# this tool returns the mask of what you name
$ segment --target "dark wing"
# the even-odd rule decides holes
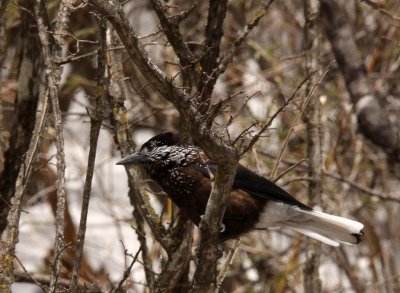
[[[311,210],[313,209],[297,200],[291,195],[287,192],[272,182],[247,168],[239,164],[237,170],[234,183],[232,188],[237,188],[247,192],[252,195],[269,200],[272,200],[297,206],[305,210]],[[209,172],[214,174],[216,170],[216,165],[212,164],[208,164],[207,167],[204,165],[200,168],[204,176],[209,177]]]

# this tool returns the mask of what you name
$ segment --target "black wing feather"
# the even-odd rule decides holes
[[[300,202],[287,192],[272,182],[247,168],[239,164],[237,170],[233,186],[233,188],[237,188],[247,192],[252,195],[269,200],[272,200],[293,205],[305,210],[313,210],[310,207]],[[209,170],[213,175],[216,171],[216,164],[208,164],[206,168],[205,164],[201,169],[202,174],[209,178]]]

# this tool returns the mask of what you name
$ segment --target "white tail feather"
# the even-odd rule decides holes
[[[341,243],[350,244],[358,244],[363,234],[362,230],[364,226],[362,223],[352,220],[332,215],[317,211],[307,211],[287,204],[276,202],[269,202],[266,207],[260,218],[260,224],[256,227],[263,228],[277,226],[290,228],[307,236],[333,246],[337,246]]]

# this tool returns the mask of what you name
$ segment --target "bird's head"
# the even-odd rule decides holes
[[[166,132],[155,136],[142,145],[142,146],[138,152],[129,155],[125,157],[121,160],[117,162],[117,165],[125,165],[136,164],[142,166],[149,171],[151,171],[157,168],[166,166],[172,162],[179,162],[179,157],[183,155],[181,151],[182,145],[182,138],[177,134],[170,132]]]

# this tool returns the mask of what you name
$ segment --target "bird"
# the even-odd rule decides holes
[[[219,238],[221,242],[237,238],[253,230],[265,230],[271,228],[276,228],[290,229],[332,246],[338,246],[342,244],[359,244],[364,236],[364,225],[357,221],[329,214],[316,210],[301,202],[277,185],[266,178],[247,168],[239,163],[220,229]],[[196,226],[200,226],[212,188],[213,177],[217,169],[216,164],[210,161],[203,150],[197,146],[183,142],[181,135],[174,132],[164,132],[153,137],[143,144],[138,152],[128,155],[117,162],[117,165],[140,165],[151,178],[158,183],[174,203],[183,215],[190,219]]]

